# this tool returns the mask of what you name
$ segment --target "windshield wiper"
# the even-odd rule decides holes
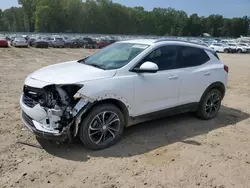
[[[85,62],[85,65],[94,66],[92,67],[98,68],[104,70],[105,70],[107,69],[103,67],[103,66],[95,64],[86,64]]]
[[[78,63],[81,63],[87,65],[92,66],[96,68],[102,69],[103,70],[107,70],[104,66],[92,63],[88,64],[85,62],[86,58],[84,59],[78,60]]]

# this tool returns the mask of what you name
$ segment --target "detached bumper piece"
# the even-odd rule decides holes
[[[40,123],[39,123],[35,121],[31,118],[23,111],[22,112],[22,118],[23,122],[27,128],[31,131],[38,137],[43,138],[48,140],[63,141],[67,139],[68,137],[68,132],[65,130],[61,132],[56,134],[52,133],[46,132],[39,130]]]

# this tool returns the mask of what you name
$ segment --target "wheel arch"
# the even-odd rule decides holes
[[[82,122],[85,116],[95,107],[102,104],[111,104],[115,105],[118,109],[120,109],[124,116],[125,126],[126,127],[128,126],[130,118],[129,111],[129,106],[127,106],[121,101],[117,99],[111,98],[105,98],[107,99],[97,100],[93,102],[90,102],[85,106],[81,108],[81,109],[75,117],[75,122],[73,126],[73,137],[75,137],[78,133],[80,122]]]
[[[116,106],[116,107],[120,109],[124,116],[125,120],[125,125],[129,124],[128,123],[129,115],[129,110],[127,106],[121,101],[117,99],[111,98],[106,98],[108,99],[103,99],[99,101],[97,101],[90,107],[93,108],[98,105],[108,103],[108,104],[112,104]]]
[[[205,97],[207,93],[213,89],[217,89],[221,92],[222,96],[222,100],[224,98],[226,90],[225,85],[221,82],[215,82],[213,83],[207,87],[207,88],[204,92],[200,100],[200,101]]]

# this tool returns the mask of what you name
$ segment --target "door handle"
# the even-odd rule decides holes
[[[205,77],[206,76],[210,76],[211,74],[211,72],[204,72]]]
[[[178,79],[178,76],[176,75],[173,75],[169,76],[169,78],[170,80],[174,80]]]

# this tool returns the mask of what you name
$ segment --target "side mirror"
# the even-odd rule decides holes
[[[144,62],[139,68],[135,68],[134,67],[133,72],[142,73],[155,73],[159,70],[158,65],[152,62],[146,61],[148,62]]]

